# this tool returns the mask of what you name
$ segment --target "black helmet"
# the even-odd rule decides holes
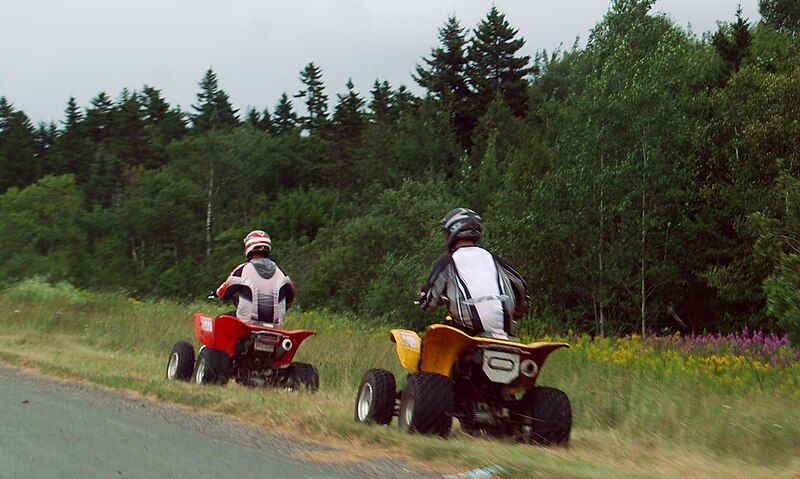
[[[475,242],[479,241],[482,235],[482,221],[480,216],[471,209],[463,208],[457,208],[450,211],[442,220],[442,225],[444,229],[445,241],[448,250],[452,250],[454,245],[460,240],[465,239],[470,240]]]

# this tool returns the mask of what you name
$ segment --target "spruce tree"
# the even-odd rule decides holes
[[[321,129],[327,122],[328,97],[325,95],[321,69],[311,62],[304,69],[300,75],[300,79],[304,86],[304,89],[298,92],[294,97],[301,98],[305,98],[306,108],[306,115],[300,119],[304,129],[313,134]]]
[[[33,126],[28,118],[23,112],[15,110],[5,97],[0,97],[0,193],[4,192],[11,186],[22,187],[29,185],[38,179],[41,173],[41,166],[35,157],[36,145]]]
[[[93,143],[97,144],[103,141],[107,136],[111,121],[112,110],[114,105],[109,96],[104,92],[100,92],[91,102],[91,107],[87,110],[84,122],[86,127],[89,138]]]
[[[342,135],[347,138],[354,138],[358,136],[366,123],[363,109],[365,102],[354,89],[354,85],[351,78],[346,84],[347,90],[347,94],[336,94],[339,101],[334,110],[333,120],[338,134],[337,136]]]
[[[60,174],[54,170],[56,166],[53,146],[57,141],[59,137],[58,129],[55,123],[51,121],[50,123],[40,122],[34,133],[35,151],[35,155],[42,168],[41,175]]]
[[[296,128],[298,120],[297,116],[293,110],[293,106],[287,94],[283,92],[275,108],[274,113],[273,128],[277,134],[281,134],[286,133]]]
[[[84,114],[78,106],[74,97],[70,97],[68,101],[63,122],[63,128],[59,138],[55,145],[55,156],[52,169],[54,174],[74,174],[79,184],[85,179],[85,168],[88,158],[91,154],[91,147],[88,137],[87,126],[84,120]]]
[[[466,37],[465,30],[456,18],[451,16],[439,31],[440,47],[432,49],[430,58],[422,58],[428,67],[416,65],[416,73],[413,77],[418,84],[427,90],[430,95],[439,100],[449,104],[453,104],[469,96],[469,88],[465,74],[467,61],[466,56]]]
[[[333,119],[333,138],[331,138],[331,146],[334,152],[333,160],[337,185],[340,189],[351,186],[356,175],[353,174],[353,165],[359,154],[363,140],[363,131],[367,121],[363,109],[365,102],[355,90],[353,82],[350,78],[346,84],[347,94],[337,94],[338,102],[334,110]]]
[[[380,82],[376,79],[371,90],[372,97],[368,106],[371,113],[371,117],[373,122],[381,124],[390,124],[395,122],[397,118],[396,106],[394,103],[394,95],[388,81]]]
[[[465,149],[470,146],[470,136],[476,122],[469,105],[471,94],[466,74],[467,61],[466,52],[466,33],[456,18],[452,15],[439,30],[440,47],[432,49],[430,58],[423,58],[426,67],[417,65],[414,80],[421,86],[427,90],[429,95],[442,103],[443,110],[447,112],[454,127],[459,141]]]
[[[260,114],[256,108],[251,106],[252,107],[248,107],[245,117],[244,123],[249,125],[253,127],[253,128],[257,128],[261,120]]]
[[[720,24],[718,30],[712,37],[712,43],[718,53],[724,62],[725,66],[725,76],[727,77],[734,73],[739,71],[743,61],[747,55],[752,42],[752,37],[750,33],[750,26],[747,19],[742,18],[742,10],[740,5],[737,11],[735,23],[727,24]]]
[[[178,139],[187,133],[187,122],[185,114],[178,108],[172,108],[161,96],[160,90],[145,85],[142,91],[141,100],[144,110],[144,119],[146,126],[150,129],[157,129],[157,134],[162,140],[164,146],[174,139]]]
[[[527,109],[527,83],[526,78],[532,70],[529,66],[530,56],[518,56],[518,51],[525,45],[524,38],[516,38],[518,30],[512,28],[499,10],[494,5],[485,19],[481,21],[474,31],[474,36],[468,48],[467,55],[468,60],[466,70],[469,83],[475,95],[475,117],[480,117],[494,97],[496,93],[500,93],[516,117],[524,116]]]
[[[193,129],[199,133],[204,133],[216,129],[230,129],[239,125],[237,111],[231,105],[228,94],[219,88],[218,79],[212,68],[209,67],[199,85],[201,90],[197,95],[197,104],[192,106],[196,113],[192,115]]]
[[[261,131],[270,133],[274,133],[272,117],[270,113],[268,108],[264,108],[263,112],[261,114],[260,120],[258,123],[257,128]]]

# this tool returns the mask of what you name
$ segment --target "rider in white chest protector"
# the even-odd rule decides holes
[[[513,322],[526,314],[529,307],[527,285],[519,273],[497,256],[477,245],[482,235],[482,219],[474,211],[464,208],[458,208],[449,212],[442,221],[448,254],[439,259],[420,293],[420,305],[427,312],[446,302],[449,313],[455,325],[469,334],[511,336]]]

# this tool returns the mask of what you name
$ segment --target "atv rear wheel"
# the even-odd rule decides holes
[[[168,380],[180,380],[187,381],[191,378],[194,366],[195,357],[192,345],[186,342],[180,341],[174,345],[170,353],[166,371],[166,376]]]
[[[365,423],[375,423],[387,426],[393,419],[397,393],[395,378],[391,372],[381,369],[370,369],[364,375],[359,386],[355,404],[355,421]]]
[[[198,355],[194,370],[194,381],[199,384],[209,384],[213,383],[226,385],[231,374],[232,365],[231,360],[227,353],[221,350],[210,348],[202,348]]]
[[[555,388],[547,387],[535,387],[526,391],[519,405],[519,414],[522,420],[522,424],[516,431],[519,440],[523,442],[531,442],[543,445],[567,446],[569,439],[572,422],[572,413],[569,399],[565,392]]]
[[[304,388],[312,392],[316,392],[319,387],[319,375],[316,367],[310,364],[297,362],[290,364],[286,369],[286,388],[292,390]]]
[[[406,432],[425,434],[434,434],[444,437],[448,436],[452,423],[452,415],[454,407],[454,397],[452,381],[447,377],[439,374],[426,372],[410,373],[405,387],[402,392],[399,413],[399,427],[401,431]]]

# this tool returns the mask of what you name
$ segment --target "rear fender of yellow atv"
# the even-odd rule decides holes
[[[415,368],[411,370],[401,356],[403,366],[413,372],[420,371],[437,373],[450,377],[453,366],[464,352],[473,347],[496,345],[518,349],[524,358],[531,358],[540,369],[551,352],[561,348],[570,348],[569,344],[561,342],[537,342],[525,344],[500,339],[481,337],[473,337],[456,328],[442,324],[435,324],[430,326],[424,335],[421,346],[415,349],[416,356],[412,358]],[[526,378],[522,376],[510,386],[510,390],[514,392],[521,391],[533,386],[536,377]],[[418,342],[418,335],[409,331]],[[400,356],[400,347],[398,343],[398,355]]]
[[[419,369],[419,364],[421,352],[421,340],[416,332],[408,330],[393,329],[390,334],[391,341],[396,344],[396,352],[401,363],[404,368],[411,372],[417,372]]]

